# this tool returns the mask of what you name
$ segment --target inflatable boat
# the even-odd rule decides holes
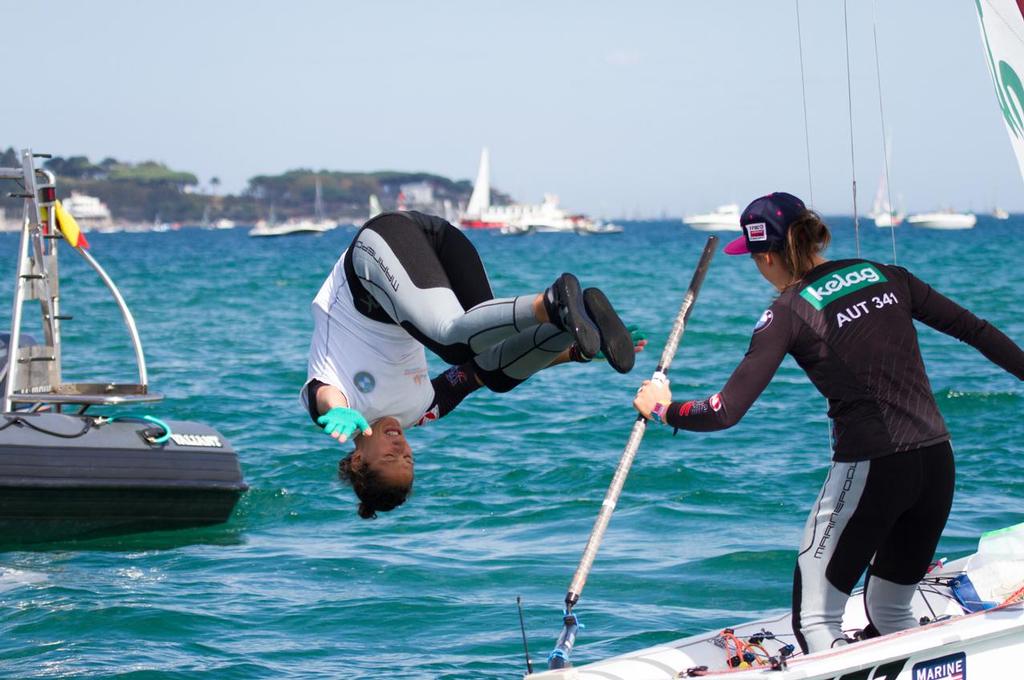
[[[88,250],[89,244],[72,216],[57,201],[53,174],[34,167],[35,155],[25,149],[19,168],[0,168],[0,180],[12,180],[20,185],[24,206],[9,334],[0,335],[0,545],[208,525],[226,521],[246,487],[235,451],[219,431],[199,423],[162,418],[138,406],[163,399],[150,390],[143,351],[133,317],[117,287]],[[61,314],[57,256],[61,240],[84,259],[102,279],[119,308],[134,348],[138,374],[137,383],[67,383],[62,380],[61,324],[71,319]],[[39,341],[22,332],[23,315],[28,301],[37,301],[41,319]],[[125,406],[136,406],[131,414],[122,411]]]

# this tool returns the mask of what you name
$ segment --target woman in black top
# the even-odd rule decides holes
[[[994,363],[1024,380],[1024,352],[998,329],[932,289],[905,269],[860,259],[827,261],[821,255],[831,239],[827,226],[794,195],[778,192],[754,200],[740,216],[744,235],[726,246],[726,254],[750,254],[761,274],[781,293],[757,323],[746,355],[721,391],[704,400],[673,401],[668,384],[646,381],[633,404],[643,416],[659,419],[676,428],[695,431],[721,430],[737,423],[769,383],[785,355],[790,354],[828,401],[833,437],[833,466],[807,522],[795,572],[793,595],[793,627],[803,651],[813,652],[846,642],[840,623],[849,594],[867,568],[865,605],[870,623],[866,635],[886,634],[917,625],[909,607],[914,590],[930,564],[952,502],[954,471],[950,436],[935,401],[918,346],[915,319],[975,347]]]

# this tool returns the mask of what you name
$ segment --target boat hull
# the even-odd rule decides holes
[[[815,654],[787,659],[785,667],[771,670],[768,664],[729,668],[722,630],[716,630],[585,665],[530,675],[530,680],[669,680],[682,677],[727,677],[733,680],[768,678],[775,680],[810,680],[861,679],[912,680],[956,677],[952,674],[927,673],[928,669],[960,670],[963,677],[991,679],[1013,677],[1012,670],[1024,647],[1024,603],[1019,602],[965,615],[962,607],[954,600],[950,588],[930,581],[919,590],[913,602],[914,614],[931,622],[926,625]],[[733,627],[735,636],[744,640],[768,630],[769,635],[762,644],[767,653],[776,656],[783,644],[795,644],[789,613]],[[868,623],[864,611],[863,592],[856,592],[849,600],[843,619],[843,630],[862,630]],[[936,577],[962,573],[969,559],[965,558],[947,565]]]
[[[0,543],[24,543],[202,526],[228,521],[241,494],[246,490],[236,452],[215,429],[189,421],[167,421],[175,436],[163,444],[149,444],[144,437],[152,423],[124,420],[98,425],[93,418],[50,413],[34,414],[4,414],[0,426],[16,418],[19,422],[0,431]]]
[[[909,225],[916,227],[943,230],[956,230],[969,229],[974,227],[976,223],[976,216],[972,214],[925,214],[912,216],[906,220]]]
[[[873,217],[874,222],[876,227],[881,228],[891,228],[899,226],[903,221],[903,217],[898,214],[894,216],[889,213],[881,213]]]
[[[695,230],[705,232],[741,231],[739,206],[735,204],[721,206],[713,212],[701,214],[688,215],[683,218],[683,223]]]
[[[683,223],[695,230],[705,232],[719,232],[724,231],[737,232],[742,231],[738,221],[725,221],[686,219]]]

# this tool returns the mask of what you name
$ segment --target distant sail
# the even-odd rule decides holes
[[[470,199],[465,211],[466,216],[478,217],[487,211],[490,207],[490,186],[489,153],[488,149],[484,147],[481,153],[480,163],[478,173]]]
[[[315,189],[314,214],[317,221],[321,221],[325,220],[325,214],[322,195],[322,187],[320,178],[318,176],[315,181]]]
[[[1015,0],[975,0],[978,13],[985,55],[994,82],[997,101],[1004,119],[1022,176],[1024,178],[1024,84],[1021,77],[1024,72],[1024,44],[1018,36],[1024,35],[1024,7]]]
[[[383,209],[377,194],[371,194],[369,198],[369,220],[383,213]]]

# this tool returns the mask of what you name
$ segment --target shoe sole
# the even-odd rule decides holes
[[[563,321],[566,331],[572,335],[581,353],[589,358],[597,354],[601,347],[600,330],[587,312],[582,291],[579,283],[575,276],[565,272],[557,281],[558,303],[564,307],[565,313]]]
[[[600,337],[600,349],[613,369],[620,373],[628,373],[635,366],[635,351],[631,335],[603,292],[596,288],[588,288],[583,292],[584,305],[587,313],[597,326]]]

